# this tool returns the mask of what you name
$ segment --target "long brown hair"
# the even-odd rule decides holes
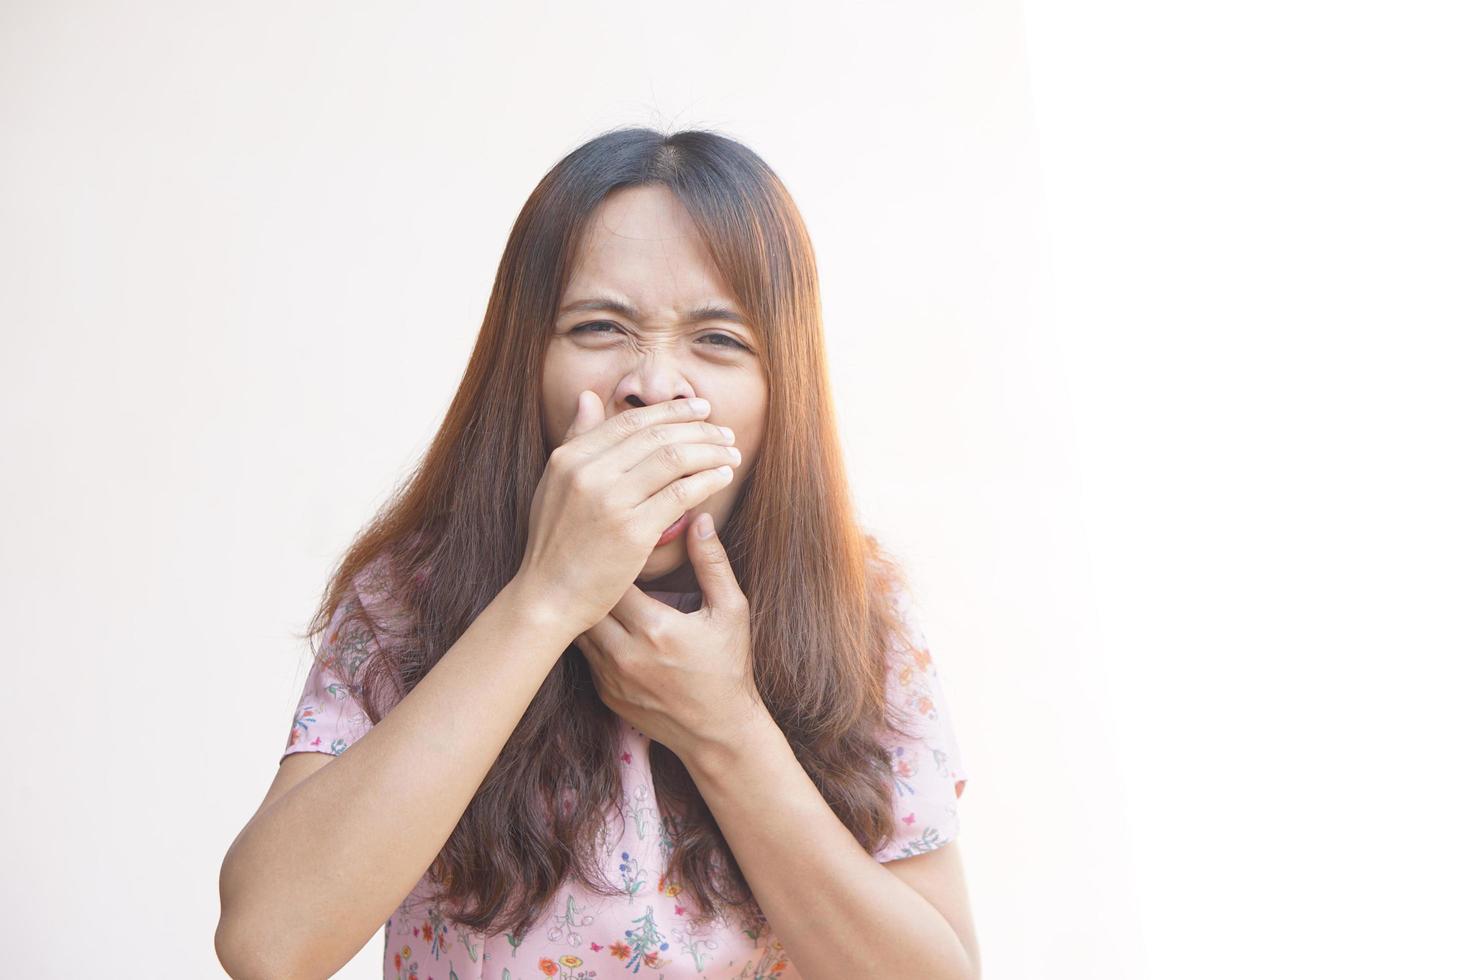
[[[799,210],[774,172],[748,147],[714,131],[623,128],[599,134],[559,161],[535,187],[509,234],[476,345],[446,416],[421,462],[358,536],[335,570],[306,636],[322,632],[342,602],[373,655],[352,658],[350,681],[374,724],[424,676],[518,570],[528,536],[528,514],[548,456],[540,421],[541,369],[549,333],[587,218],[611,191],[661,183],[680,199],[707,241],[714,264],[752,321],[768,377],[767,432],[721,536],[749,604],[755,678],[759,691],[808,775],[855,838],[872,853],[892,839],[892,774],[881,732],[906,734],[906,720],[885,709],[886,652],[906,642],[892,590],[905,587],[901,568],[859,524],[847,484],[827,374],[815,257]],[[602,876],[593,845],[620,796],[617,717],[598,698],[582,653],[569,645],[542,685],[428,872],[446,918],[478,931],[524,935],[570,876],[600,895],[623,892]],[[667,873],[658,886],[691,901],[699,923],[734,910],[748,924],[765,921],[725,841],[680,758],[657,742],[650,744],[650,764],[669,851]],[[392,616],[361,596],[391,596]]]

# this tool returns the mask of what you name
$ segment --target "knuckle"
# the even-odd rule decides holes
[[[658,461],[668,469],[676,471],[681,470],[685,456],[682,446],[672,444],[662,446],[657,452]]]
[[[690,498],[690,490],[685,481],[681,480],[673,483],[668,486],[665,492],[672,502],[682,505]]]
[[[615,535],[626,545],[633,545],[639,543],[646,535],[639,526],[639,521],[632,515],[625,511],[618,512],[609,505],[604,512],[606,521],[612,528]]]
[[[616,416],[614,423],[615,430],[620,436],[625,438],[637,432],[643,427],[640,416],[637,411],[626,411]]]
[[[566,479],[569,486],[572,490],[580,494],[590,493],[594,489],[595,477],[588,467],[577,467],[566,470]]]

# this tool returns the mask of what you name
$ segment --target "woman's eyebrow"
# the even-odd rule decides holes
[[[558,316],[574,312],[590,312],[600,310],[615,313],[627,319],[642,322],[642,313],[636,306],[611,297],[604,296],[585,299],[568,303],[559,310]],[[729,307],[716,302],[709,302],[682,312],[681,323],[692,323],[713,320],[729,322],[750,328],[750,324],[745,317]]]

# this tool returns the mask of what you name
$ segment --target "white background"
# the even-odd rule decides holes
[[[1466,30],[1452,5],[1009,0],[982,3],[457,5],[11,2],[0,6],[0,429],[7,779],[0,903],[7,976],[213,977],[218,863],[270,782],[308,661],[301,630],[334,559],[427,444],[470,353],[510,222],[545,169],[585,139],[616,124],[713,128],[749,143],[790,186],[814,235],[846,450],[865,519],[910,564],[971,773],[962,839],[987,979],[1469,976],[1467,877],[1467,366]],[[377,977],[377,939],[340,976]]]

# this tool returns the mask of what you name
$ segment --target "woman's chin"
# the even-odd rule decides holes
[[[657,547],[651,554],[644,567],[635,580],[640,586],[662,579],[687,564],[688,559],[687,550],[682,539],[676,539],[664,545]]]

